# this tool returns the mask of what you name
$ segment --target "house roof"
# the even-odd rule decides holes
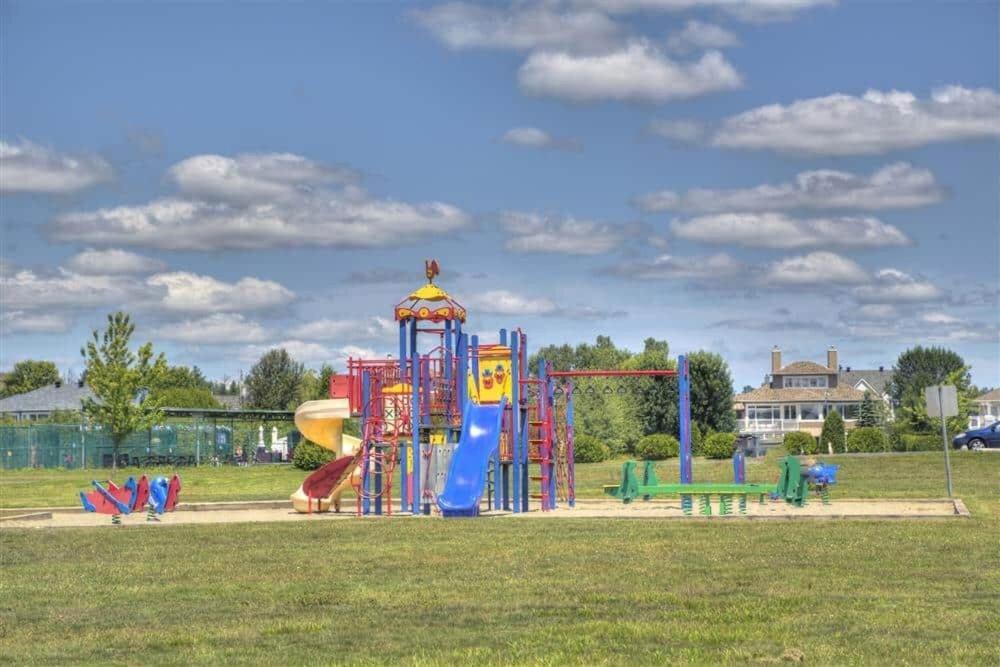
[[[979,396],[975,399],[976,401],[993,402],[1000,402],[1000,387],[987,392]]]
[[[739,403],[833,402],[860,402],[865,394],[851,386],[844,385],[833,388],[800,388],[796,387],[775,389],[767,386],[756,388],[749,392],[739,394],[734,397],[734,402]]]
[[[238,395],[219,395],[217,394],[212,397],[227,410],[240,409],[242,406],[242,397]]]
[[[887,393],[887,386],[893,377],[893,372],[891,369],[881,370],[852,370],[839,372],[838,377],[838,384],[843,384],[852,386],[856,386],[860,381],[864,380],[878,394],[883,395]]]
[[[83,399],[95,397],[89,387],[79,387],[76,383],[58,385],[50,385],[28,392],[0,399],[0,413],[39,412],[50,412],[58,410],[76,411],[81,409]]]
[[[777,375],[827,375],[833,372],[827,367],[812,361],[797,361],[783,367],[778,371],[773,374]]]

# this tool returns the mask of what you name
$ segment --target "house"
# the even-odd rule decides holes
[[[973,407],[969,417],[969,429],[976,429],[991,425],[993,423],[1000,420],[1000,388],[986,392],[973,400]]]
[[[882,401],[890,418],[892,417],[892,403],[887,389],[893,373],[883,367],[877,370],[854,370],[849,367],[845,369],[839,364],[837,348],[831,346],[827,351],[825,365],[811,361],[796,361],[783,366],[781,349],[775,346],[771,354],[771,371],[762,386],[734,397],[734,407],[741,432],[756,434],[764,442],[780,442],[786,432],[804,431],[816,436],[820,434],[825,417],[833,410],[841,414],[848,429],[855,426],[866,391],[870,393],[873,399]]]
[[[32,421],[49,418],[55,411],[81,411],[83,399],[95,397],[90,388],[80,383],[67,383],[58,382],[32,391],[7,397],[0,400],[0,416],[11,417],[18,421]]]

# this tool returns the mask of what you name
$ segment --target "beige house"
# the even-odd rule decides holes
[[[995,422],[1000,421],[1000,389],[994,389],[974,399],[972,411],[969,417],[969,429],[976,429],[991,425]]]
[[[825,365],[811,361],[796,361],[783,366],[781,349],[775,346],[771,354],[771,371],[762,386],[734,397],[734,407],[741,432],[755,434],[764,442],[779,442],[788,431],[805,431],[816,436],[820,434],[825,416],[832,411],[840,412],[848,429],[854,428],[866,390],[876,400],[882,400],[891,419],[892,405],[887,392],[887,385],[893,373],[883,368],[876,370],[853,370],[849,367],[845,369],[839,364],[837,348],[831,346],[827,351]]]

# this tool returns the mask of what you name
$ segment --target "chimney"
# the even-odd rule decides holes
[[[830,346],[827,351],[827,368],[833,371],[837,370],[839,368],[838,363],[838,353],[836,347]]]
[[[781,349],[777,345],[773,347],[771,354],[771,366],[772,374],[779,372],[782,366]]]
[[[62,380],[61,379],[57,379],[54,384],[55,388],[61,388],[62,384]]]
[[[879,371],[880,373],[884,372],[884,366],[879,366]]]

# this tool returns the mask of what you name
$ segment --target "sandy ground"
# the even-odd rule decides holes
[[[735,514],[719,517],[717,504],[713,504],[713,514],[710,518],[699,514],[696,504],[694,517],[685,516],[678,501],[635,502],[627,505],[613,500],[579,500],[575,508],[562,507],[550,512],[533,511],[525,514],[513,514],[506,512],[483,512],[483,516],[500,519],[509,518],[517,520],[573,518],[712,520],[730,521],[734,520],[899,519],[919,519],[969,517],[968,511],[960,500],[937,499],[919,500],[888,499],[870,500],[837,499],[826,505],[815,501],[800,509],[782,502],[748,503],[746,515]],[[353,513],[337,513],[297,514],[285,503],[262,503],[204,503],[164,515],[160,522],[148,523],[144,511],[122,516],[122,525],[130,527],[254,522],[321,521],[338,521],[356,519]],[[23,515],[7,515],[0,523],[0,530],[19,528],[112,527],[110,516],[79,511],[39,510],[25,511]],[[395,513],[393,517],[413,519],[410,515]],[[371,517],[367,520],[385,520],[386,517]]]

